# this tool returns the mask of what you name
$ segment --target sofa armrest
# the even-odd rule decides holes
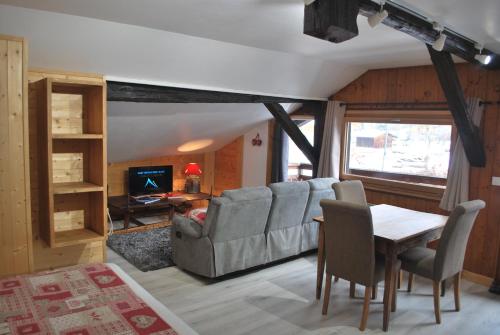
[[[173,219],[173,223],[175,228],[175,232],[178,237],[182,237],[183,234],[189,237],[198,239],[202,237],[202,232],[203,230],[201,225],[188,218],[179,215],[175,215]]]

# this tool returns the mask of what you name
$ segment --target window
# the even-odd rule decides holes
[[[288,181],[306,180],[312,178],[312,165],[310,162],[302,152],[286,134],[288,141]],[[294,119],[294,121],[305,136],[312,145],[314,142],[314,127],[315,123],[314,120],[306,119]]]
[[[447,118],[439,119],[428,117],[430,112],[424,112],[420,119],[406,118],[403,111],[401,118],[373,117],[369,118],[357,117],[347,117],[345,131],[344,174],[370,177],[416,183],[440,185],[445,185],[449,165],[453,134],[451,119]]]

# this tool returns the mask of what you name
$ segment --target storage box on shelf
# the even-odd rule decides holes
[[[106,184],[105,85],[80,81],[47,78],[32,84],[38,85],[37,90],[40,95],[38,101],[44,106],[39,110],[45,114],[39,120],[39,128],[40,152],[41,172],[40,195],[41,210],[40,236],[53,248],[104,240],[107,231],[106,214]]]

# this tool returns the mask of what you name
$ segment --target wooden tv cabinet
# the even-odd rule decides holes
[[[115,231],[115,233],[122,233],[155,228],[167,226],[171,224],[176,208],[189,204],[195,201],[201,201],[205,200],[209,201],[212,197],[210,194],[204,193],[198,193],[194,194],[182,193],[180,194],[176,193],[176,197],[168,198],[164,198],[159,201],[149,204],[140,203],[127,195],[108,197],[108,206],[111,212],[122,215],[124,219],[124,230]],[[144,225],[138,218],[142,217],[158,215],[162,213],[168,213],[169,217],[168,222],[164,222],[157,224]],[[131,221],[138,225],[138,227],[130,228],[129,226]]]

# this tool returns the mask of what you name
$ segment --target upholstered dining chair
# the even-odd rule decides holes
[[[347,180],[341,182],[335,183],[331,186],[334,190],[336,199],[339,200],[357,204],[367,206],[367,202],[365,193],[363,185],[361,181],[357,180]],[[355,295],[356,285],[353,281],[350,284],[350,297],[354,298]],[[372,291],[372,298],[376,300],[377,292],[377,287],[375,286]],[[337,281],[339,277],[335,277],[335,281]]]
[[[331,288],[332,275],[365,286],[363,311],[359,329],[363,331],[366,326],[372,289],[377,283],[384,280],[385,272],[384,257],[376,257],[371,211],[368,206],[344,201],[323,199],[320,203],[323,211],[325,239],[326,273],[326,282],[322,314],[327,315]]]
[[[362,182],[358,180],[348,180],[343,182],[334,183],[332,186],[335,192],[335,196],[337,200],[339,200],[358,204],[367,206],[366,196]]]
[[[441,324],[440,301],[440,284],[442,281],[453,277],[454,281],[454,291],[455,307],[456,311],[460,311],[460,275],[462,270],[466,248],[469,236],[476,218],[480,210],[485,207],[485,202],[481,200],[475,200],[459,204],[451,213],[444,228],[436,250],[423,247],[415,247],[408,250],[399,256],[402,264],[402,269],[407,271],[411,274],[417,275],[433,280],[433,286],[434,306],[436,323]]]

